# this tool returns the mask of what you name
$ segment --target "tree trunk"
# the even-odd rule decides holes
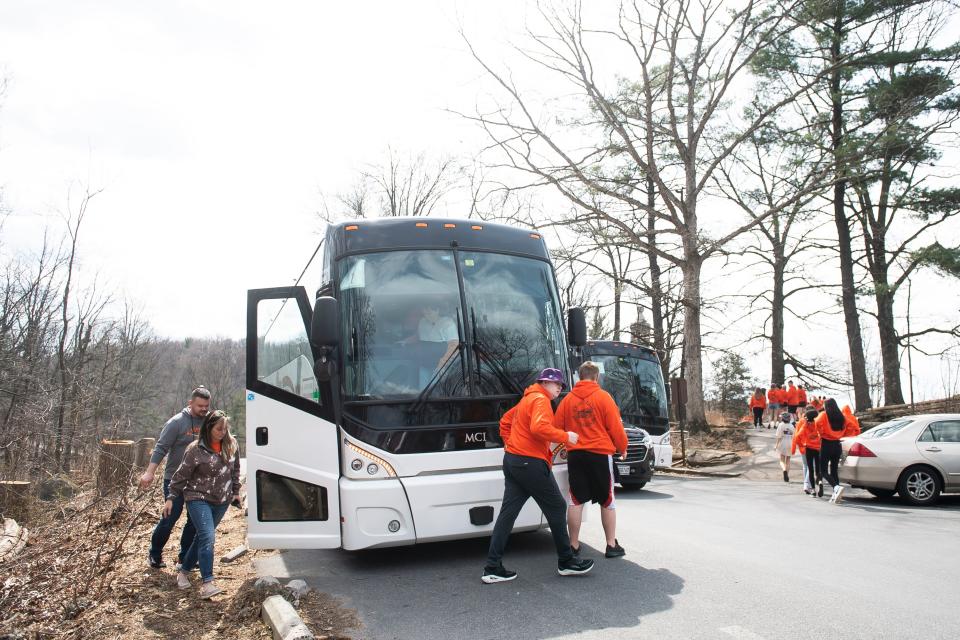
[[[13,480],[0,480],[0,514],[6,518],[11,518],[22,524],[28,521],[30,516],[30,482]]]
[[[148,465],[156,442],[155,438],[145,437],[137,441],[134,462],[135,467],[139,469],[145,469]]]
[[[618,276],[614,275],[613,279],[614,285],[614,314],[612,339],[615,341],[620,341],[621,337],[621,308],[622,286],[622,282]]]
[[[701,258],[692,249],[696,244],[696,237],[690,239],[691,248],[686,251],[687,256],[683,265],[683,275],[684,289],[683,294],[684,316],[684,360],[688,392],[686,407],[688,428],[691,432],[704,431],[708,429],[705,413],[705,406],[702,373],[702,345],[700,319],[701,314],[700,293]]]
[[[773,292],[771,312],[771,383],[780,385],[784,385],[785,377],[784,344],[784,270],[782,250],[774,249]]]
[[[840,264],[842,300],[850,358],[850,364],[854,387],[856,410],[861,411],[872,406],[869,389],[857,307],[852,250],[849,224],[845,214],[844,203],[846,184],[845,180],[838,180],[834,186],[834,215],[838,236],[838,247]],[[838,172],[846,173],[842,160],[843,128],[843,105],[840,85],[841,73],[838,65],[831,74],[832,114],[832,153]],[[838,6],[833,31],[833,41],[831,45],[831,63],[836,66],[841,63],[841,46],[843,35],[844,8],[842,1]]]
[[[647,253],[651,280],[651,308],[654,348],[657,352],[660,359],[663,378],[666,383],[667,398],[669,399],[669,360],[665,343],[661,274],[657,256],[654,250],[656,242],[654,206],[655,202],[655,188],[652,176],[647,176],[647,203],[649,207],[648,212],[646,236],[647,242],[650,248]]]
[[[114,441],[104,440],[101,446],[97,479],[97,485],[100,495],[105,495],[116,490],[124,490],[130,486],[134,459],[134,442],[130,440],[118,440]]]
[[[895,405],[904,404],[900,373],[899,342],[896,331],[893,308],[894,295],[887,285],[875,283],[878,329],[879,333],[883,372],[884,386],[884,405]]]

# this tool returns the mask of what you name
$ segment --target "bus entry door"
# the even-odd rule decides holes
[[[338,441],[332,408],[322,400],[330,397],[316,380],[313,368],[314,358],[308,337],[312,311],[304,287],[282,287],[248,291],[246,359],[246,440],[248,507],[248,541],[252,548],[334,548],[341,546]]]

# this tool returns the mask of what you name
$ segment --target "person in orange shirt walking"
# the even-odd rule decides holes
[[[780,410],[785,400],[782,395],[783,392],[779,385],[775,383],[771,383],[771,389],[767,392],[768,406],[770,413],[770,418],[768,422],[768,428],[771,428],[778,418]]]
[[[786,403],[786,410],[791,416],[791,421],[795,420],[800,401],[799,398],[799,389],[795,386],[794,382],[790,379],[787,389],[783,392]]]
[[[829,502],[836,504],[841,502],[844,489],[838,479],[838,466],[842,451],[840,438],[859,435],[860,431],[859,423],[848,407],[846,413],[840,410],[834,398],[828,398],[824,404],[824,411],[816,418],[815,425],[823,441],[821,453],[821,473],[833,487],[833,493]]]
[[[750,398],[748,403],[753,413],[753,425],[755,429],[760,429],[763,425],[763,415],[767,405],[767,400],[765,391],[761,387],[756,387],[754,393]]]
[[[492,533],[485,567],[481,579],[486,584],[509,581],[517,578],[517,573],[503,567],[502,557],[515,521],[527,500],[532,496],[546,517],[552,533],[558,556],[558,574],[562,576],[580,575],[589,572],[594,564],[592,560],[579,560],[571,549],[566,520],[566,503],[551,471],[551,441],[575,446],[579,439],[577,432],[565,432],[555,427],[551,401],[559,396],[564,386],[564,375],[559,369],[547,368],[542,370],[535,383],[527,388],[519,403],[504,414],[500,422],[500,431],[505,450],[503,459],[504,491],[501,508]]]
[[[625,556],[625,551],[616,538],[616,517],[614,493],[613,454],[617,453],[624,459],[628,442],[618,407],[610,394],[598,385],[600,369],[594,362],[586,361],[578,369],[580,379],[558,407],[555,418],[555,426],[562,431],[571,431],[579,435],[578,441],[568,447],[569,498],[567,514],[571,545],[575,554],[580,554],[579,535],[584,504],[591,501],[601,505],[601,522],[606,538],[605,558]]]
[[[823,495],[820,461],[821,438],[814,423],[817,418],[817,410],[811,409],[806,411],[805,416],[798,421],[796,430],[793,438],[791,451],[795,453],[798,449],[804,456],[805,471],[804,478],[804,492],[815,497]]]
[[[795,412],[795,418],[798,419],[800,418],[805,409],[808,404],[808,395],[804,385],[800,384],[798,387],[798,406]]]

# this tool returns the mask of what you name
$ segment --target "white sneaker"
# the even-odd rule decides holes
[[[844,491],[844,487],[838,485],[835,489],[833,500],[833,504],[839,504],[842,502],[842,498]]]
[[[176,583],[178,588],[182,590],[185,589],[189,589],[191,585],[188,574],[182,571],[183,570],[178,570],[176,576]]]
[[[213,582],[207,582],[202,585],[200,592],[200,597],[203,599],[208,599],[218,594],[222,593],[222,589],[216,586],[215,586]]]

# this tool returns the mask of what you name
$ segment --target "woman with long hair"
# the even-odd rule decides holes
[[[815,426],[822,439],[821,460],[821,474],[834,487],[830,502],[838,505],[842,499],[843,488],[840,484],[838,476],[838,466],[842,451],[840,438],[857,436],[860,432],[858,421],[851,415],[845,415],[839,408],[835,399],[829,397],[824,404],[824,411],[815,419]]]
[[[238,501],[240,492],[240,464],[237,440],[229,433],[229,419],[224,412],[219,410],[208,414],[201,426],[198,439],[187,447],[183,461],[171,480],[168,497],[164,506],[165,515],[172,509],[174,497],[183,496],[188,512],[197,532],[193,543],[184,555],[183,562],[176,576],[177,586],[182,589],[190,588],[189,571],[199,567],[203,584],[200,590],[201,598],[207,599],[223,591],[213,584],[213,559],[216,528],[232,501]]]

